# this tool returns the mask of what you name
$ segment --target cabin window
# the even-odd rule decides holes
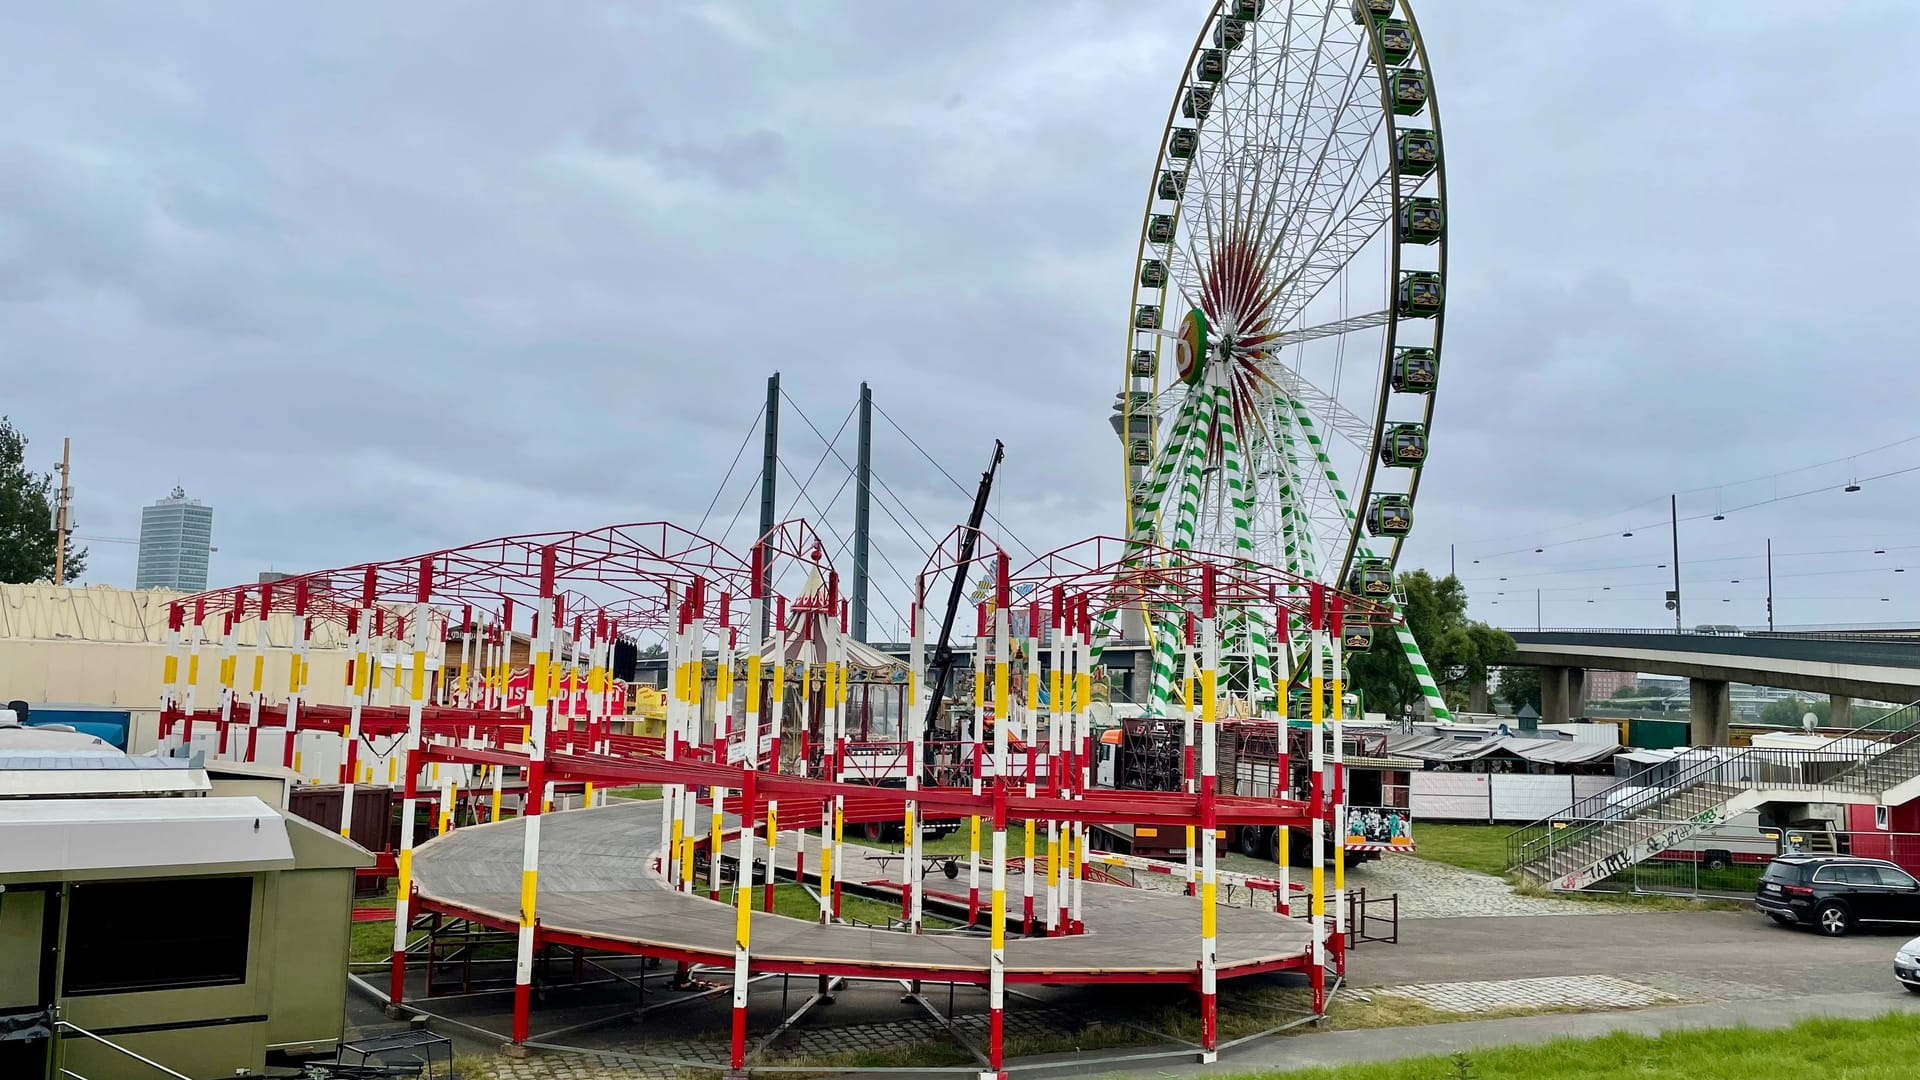
[[[238,984],[246,982],[251,931],[253,880],[247,876],[74,884],[69,891],[64,993],[75,996]]]

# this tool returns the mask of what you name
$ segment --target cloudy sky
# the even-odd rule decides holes
[[[1010,447],[995,509],[1018,544],[1035,550],[1119,527],[1119,472],[1108,412],[1143,186],[1188,46],[1210,5],[1196,0],[915,5],[637,1],[621,4],[58,4],[17,9],[0,41],[0,400],[45,465],[72,436],[81,536],[133,537],[141,506],[178,484],[216,508],[215,582],[400,555],[496,534],[665,518],[725,533],[759,466],[754,450],[720,489],[775,369],[793,400],[783,424],[788,466],[805,477],[824,450],[800,414],[832,435],[865,378],[885,412],[969,489],[996,436]],[[1550,625],[1659,625],[1668,493],[1679,490],[1687,622],[1764,622],[1763,541],[1772,536],[1781,623],[1920,619],[1919,471],[1920,426],[1912,333],[1916,226],[1904,61],[1920,43],[1911,4],[1560,4],[1478,1],[1422,7],[1448,139],[1451,267],[1445,376],[1408,565],[1460,566],[1481,617],[1513,626]],[[887,491],[937,534],[963,517],[966,496],[883,419],[874,452]],[[878,547],[905,574],[922,561],[913,520],[875,511]],[[133,546],[94,541],[87,581],[131,584]],[[844,532],[852,500],[831,457],[807,492]],[[875,622],[886,633],[900,583],[877,565]]]

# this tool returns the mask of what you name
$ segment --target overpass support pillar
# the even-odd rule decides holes
[[[1487,713],[1491,711],[1489,696],[1489,688],[1486,680],[1482,679],[1469,684],[1469,697],[1467,711],[1477,713]]]
[[[1584,716],[1586,709],[1586,689],[1585,680],[1586,668],[1567,668],[1567,710],[1570,718]]]
[[[1691,715],[1690,740],[1693,746],[1726,746],[1730,738],[1731,702],[1728,681],[1693,678],[1689,682]]]
[[[1851,696],[1833,693],[1830,697],[1830,711],[1829,726],[1848,730],[1854,726],[1852,714],[1853,700]]]
[[[1571,676],[1577,672],[1581,675],[1580,683],[1584,686],[1584,670],[1564,667],[1542,667],[1541,672],[1541,707],[1540,724],[1564,724],[1570,720],[1569,708]]]

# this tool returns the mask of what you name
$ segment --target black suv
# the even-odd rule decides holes
[[[1806,924],[1829,936],[1842,936],[1862,922],[1920,922],[1920,882],[1895,864],[1881,860],[1844,856],[1784,855],[1770,862],[1756,891],[1756,906],[1780,925]]]

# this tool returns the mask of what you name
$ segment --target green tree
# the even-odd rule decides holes
[[[1540,669],[1533,667],[1505,667],[1500,669],[1495,689],[1497,697],[1508,704],[1509,708],[1517,714],[1523,705],[1531,705],[1537,714],[1540,710],[1542,701],[1541,676]]]
[[[1469,687],[1486,679],[1491,665],[1511,651],[1514,645],[1507,633],[1467,617],[1467,595],[1459,580],[1451,575],[1437,579],[1423,569],[1400,574],[1397,584],[1404,594],[1402,613],[1444,697],[1463,700]],[[1404,652],[1395,646],[1391,634],[1379,634],[1374,649],[1348,657],[1349,681],[1364,693],[1368,709],[1395,715],[1422,698],[1421,692]]]
[[[638,659],[657,659],[666,657],[666,651],[663,645],[659,643],[654,643],[638,651]]]
[[[1819,700],[1808,702],[1793,695],[1770,702],[1760,712],[1760,723],[1772,726],[1799,727],[1805,714],[1811,712],[1815,714],[1817,724],[1826,725],[1831,717],[1831,700]]]
[[[1646,692],[1636,685],[1621,685],[1611,695],[1612,699],[1634,698],[1644,696]]]
[[[55,572],[57,531],[54,515],[54,473],[35,473],[25,467],[27,440],[5,416],[0,416],[0,582],[17,583],[51,580]],[[70,536],[74,524],[69,518],[65,573],[67,582],[76,579],[84,569],[87,551],[73,548]]]

